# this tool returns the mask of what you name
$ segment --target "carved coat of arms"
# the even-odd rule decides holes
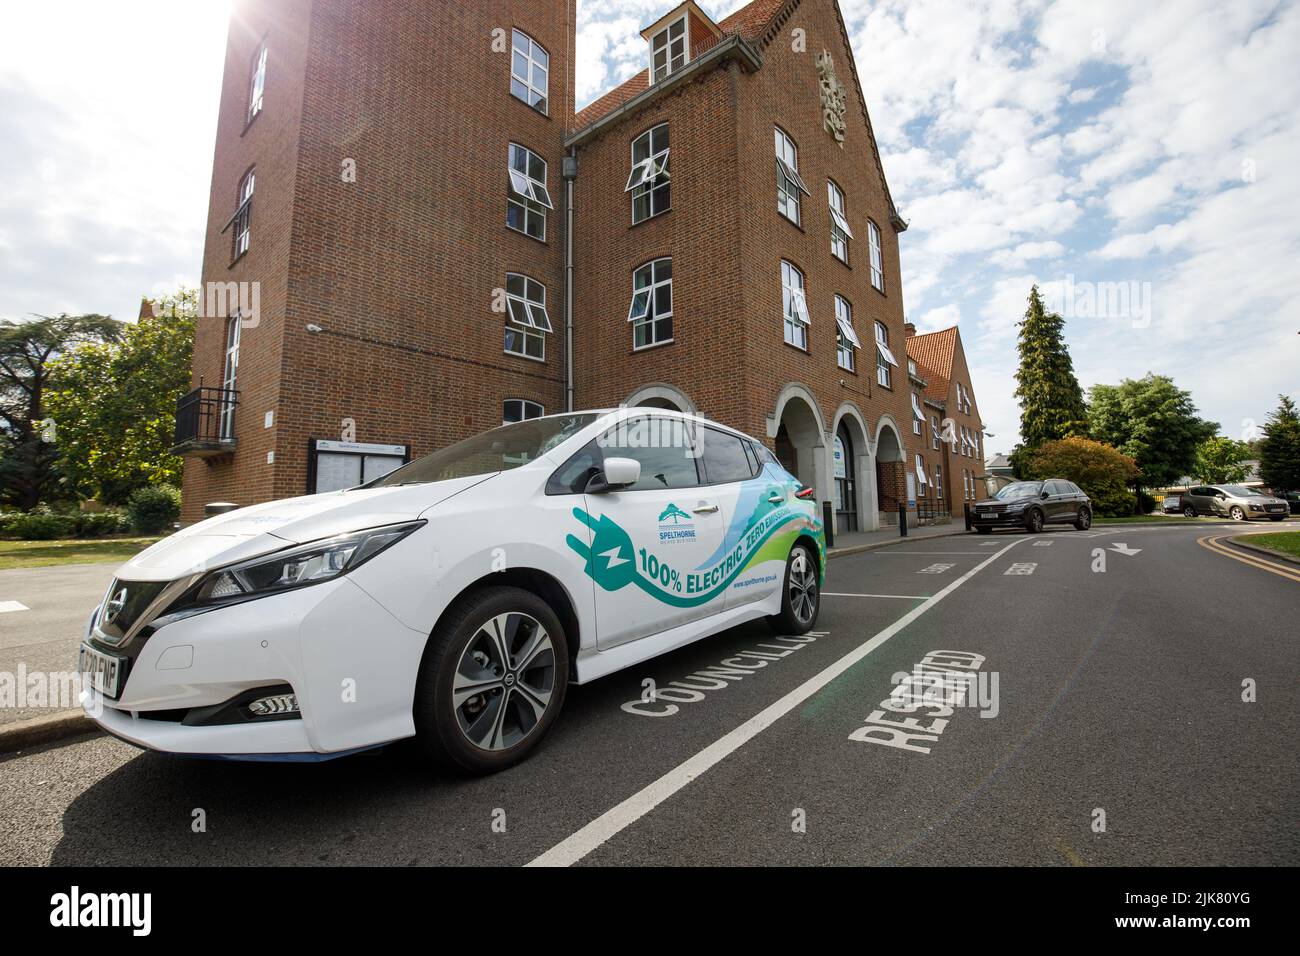
[[[845,139],[847,98],[846,89],[836,75],[832,56],[829,51],[824,50],[816,57],[816,66],[818,71],[824,127],[842,147]]]

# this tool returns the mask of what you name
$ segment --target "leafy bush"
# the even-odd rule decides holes
[[[107,510],[99,513],[82,513],[75,517],[75,534],[82,538],[89,538],[126,533],[131,530],[132,523],[130,517],[122,511]]]
[[[157,485],[139,489],[131,496],[128,508],[131,523],[135,530],[142,534],[154,534],[170,529],[171,525],[179,519],[181,503],[181,491],[171,485]]]
[[[1133,514],[1137,499],[1128,487],[1140,477],[1140,472],[1133,458],[1123,454],[1111,445],[1079,437],[1044,443],[1037,448],[1028,464],[1029,477],[1036,479],[1064,478],[1074,482],[1090,497],[1094,514],[1101,516],[1123,516]]]
[[[37,509],[29,513],[14,515],[7,523],[7,533],[22,540],[50,540],[71,535],[75,530],[75,517]]]
[[[1151,514],[1157,511],[1157,502],[1155,497],[1140,489],[1137,493],[1138,514]]]

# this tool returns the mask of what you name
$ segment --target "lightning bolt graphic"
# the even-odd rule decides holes
[[[624,559],[620,557],[621,546],[617,546],[605,552],[600,553],[600,556],[607,558],[607,569],[611,569],[624,563],[628,563],[628,559]]]

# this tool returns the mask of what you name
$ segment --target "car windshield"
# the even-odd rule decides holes
[[[1015,482],[1005,487],[996,493],[995,498],[999,500],[1007,500],[1035,496],[1041,492],[1044,483],[1037,481]]]
[[[1255,489],[1238,486],[1222,486],[1221,490],[1234,497],[1239,497],[1262,496],[1262,492]]]
[[[595,421],[597,414],[572,414],[541,418],[504,425],[456,443],[408,464],[362,487],[373,488],[426,483],[498,472],[520,467],[542,456]]]

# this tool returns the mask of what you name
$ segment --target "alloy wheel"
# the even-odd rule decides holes
[[[1230,510],[1229,514],[1233,521],[1242,521],[1245,517],[1244,511],[1238,506],[1234,506]]]
[[[555,652],[551,637],[543,626],[532,616],[521,612],[507,612],[487,620],[467,643],[461,654],[453,679],[453,705],[458,726],[467,740],[476,747],[490,751],[502,751],[517,745],[533,731],[548,709],[555,686]]]
[[[805,549],[799,547],[791,558],[788,589],[790,605],[797,620],[805,625],[811,621],[817,605],[817,575]]]

